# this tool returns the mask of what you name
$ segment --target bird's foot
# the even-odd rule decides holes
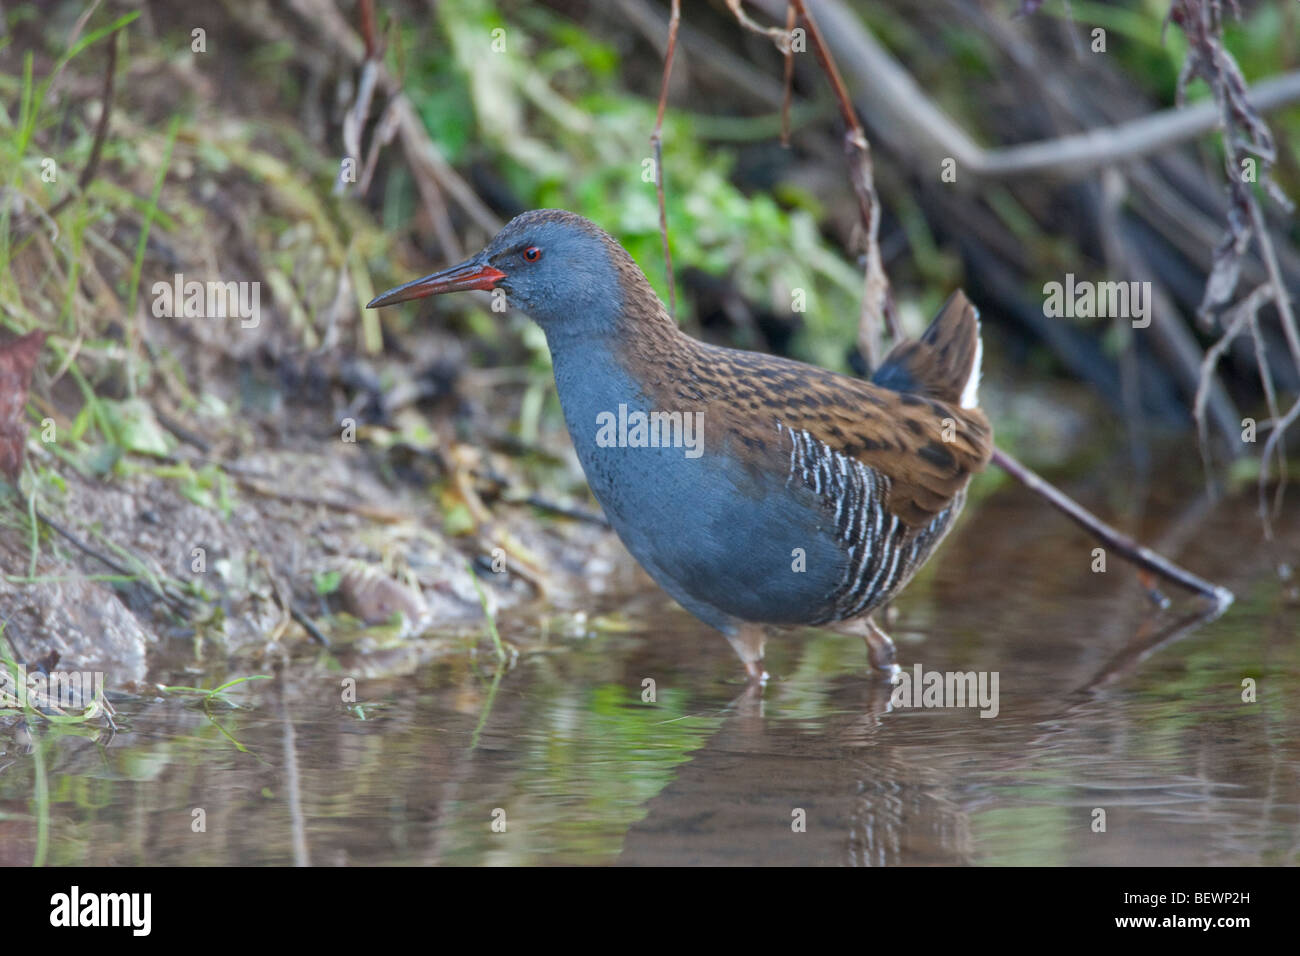
[[[886,683],[893,685],[896,681],[899,674],[901,674],[901,667],[896,663],[892,663],[882,666],[874,666],[870,669],[872,674],[881,676]]]
[[[744,665],[749,682],[753,685],[764,686],[770,677],[763,665],[765,634],[760,625],[742,624],[735,633],[726,635],[728,641],[739,657]]]
[[[765,686],[769,679],[769,674],[765,669],[761,660],[756,661],[744,661],[747,676],[750,683],[759,686]]]
[[[864,640],[867,646],[869,663],[873,669],[892,683],[895,677],[901,672],[896,662],[896,647],[891,638],[868,617],[865,622]]]

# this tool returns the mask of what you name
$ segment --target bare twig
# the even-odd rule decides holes
[[[858,344],[872,368],[879,364],[881,325],[886,322],[891,337],[896,344],[904,339],[879,248],[880,203],[874,187],[874,169],[871,149],[838,69],[816,22],[802,0],[791,0],[805,26],[814,53],[827,76],[846,125],[845,144],[851,178],[865,232],[863,239],[865,262],[864,293],[859,323]]]
[[[785,51],[790,47],[790,33],[775,27],[766,27],[750,18],[743,8],[743,0],[726,0],[727,7],[742,27],[755,33],[770,38],[780,50]],[[787,0],[779,0],[784,5]]]
[[[344,116],[342,126],[342,133],[347,159],[352,165],[352,177],[356,176],[356,168],[362,161],[363,152],[361,142],[361,134],[370,111],[376,83],[378,61],[368,58],[362,65],[356,93],[352,106]],[[345,190],[350,179],[347,174],[346,164],[340,164],[340,170],[334,186],[334,194],[340,194]]]
[[[655,127],[650,139],[654,152],[656,188],[662,245],[665,261],[667,282],[669,294],[669,311],[671,316],[676,316],[675,281],[668,236],[665,198],[663,182],[664,178],[662,156],[662,130],[671,73],[676,50],[677,37],[680,20],[680,0],[672,0],[662,80]]]
[[[129,578],[137,577],[138,573],[96,550],[73,533],[37,509],[34,514],[44,524],[62,537],[83,553],[96,559],[122,576]],[[187,616],[191,609],[189,599],[164,583],[159,584],[148,581],[151,590],[176,611]]]
[[[101,98],[101,108],[93,139],[91,154],[77,181],[76,188],[63,196],[48,210],[47,216],[52,219],[72,202],[77,195],[83,194],[93,180],[101,158],[103,145],[106,138],[112,107],[120,34],[118,30],[109,39],[104,80]]]
[[[312,639],[322,646],[327,648],[331,646],[329,639],[319,628],[312,619],[295,604],[290,602],[289,612],[293,620],[299,624],[308,634]]]
[[[897,342],[903,339],[879,248],[880,205],[874,186],[874,171],[870,146],[838,69],[816,23],[803,0],[790,0],[790,7],[804,24],[812,49],[829,81],[846,127],[844,145],[848,160],[851,180],[858,203],[863,230],[862,242],[865,262],[864,292],[859,320],[858,346],[870,367],[878,366],[881,355],[880,335],[882,324],[887,323],[891,337]],[[761,26],[744,13],[741,0],[727,0],[727,5],[741,26],[772,39],[783,54],[788,56],[792,47],[792,32]]]
[[[1298,371],[1300,371],[1300,338],[1289,292],[1283,279],[1271,238],[1267,230],[1262,211],[1252,195],[1250,207],[1255,229],[1255,237],[1264,261],[1280,322]],[[1286,483],[1285,451],[1282,444],[1286,430],[1300,418],[1300,397],[1295,403],[1280,420],[1272,410],[1271,432],[1261,454],[1261,468],[1259,482],[1260,513],[1267,539],[1272,539],[1272,520],[1267,506],[1266,489],[1270,473],[1268,462],[1276,455],[1278,462],[1278,485],[1274,508],[1280,508]],[[1252,332],[1256,337],[1257,355],[1262,353],[1263,347],[1254,313],[1252,311]],[[1266,379],[1266,390],[1271,398],[1271,379]]]
[[[781,110],[781,145],[788,148],[790,144],[790,112],[793,90],[794,61],[793,56],[793,44],[786,48],[785,56],[782,105]],[[792,36],[797,23],[798,14],[794,5],[790,4],[787,8],[786,31]]]
[[[1227,608],[1234,599],[1232,592],[1207,581],[1173,563],[1107,524],[1014,458],[1000,449],[994,449],[993,461],[1014,478],[1042,497],[1090,534],[1124,558],[1144,569],[1214,601],[1219,611]]]
[[[391,143],[398,131],[398,116],[394,101],[390,101],[389,105],[378,120],[372,133],[365,164],[357,183],[358,193],[363,196],[367,193],[377,167],[380,150]],[[439,207],[445,220],[445,205],[440,202]],[[441,235],[439,241],[444,241]]]
[[[374,4],[374,0],[360,0],[359,9],[359,17],[363,41],[367,60],[375,60],[379,58],[379,49],[377,39],[377,32]]]
[[[458,206],[482,229],[490,235],[500,230],[502,223],[447,161],[430,137],[421,120],[402,91],[401,81],[390,72],[382,61],[376,61],[376,84],[394,101],[390,107],[395,112],[398,136],[413,174],[417,177],[430,177],[436,185],[440,196],[445,195]],[[301,18],[323,33],[338,50],[356,66],[362,66],[366,60],[365,42],[348,24],[334,4],[324,0],[290,0],[290,5]],[[446,241],[446,237],[440,235],[440,241]]]
[[[1226,185],[1230,202],[1226,232],[1216,247],[1199,312],[1206,323],[1236,293],[1243,260],[1253,237],[1257,243],[1267,276],[1267,281],[1243,299],[1227,314],[1228,326],[1221,341],[1211,348],[1202,367],[1202,377],[1212,372],[1224,347],[1247,325],[1254,337],[1260,332],[1255,316],[1268,301],[1274,305],[1296,369],[1300,372],[1300,338],[1290,298],[1253,184],[1257,182],[1262,190],[1288,211],[1294,207],[1270,176],[1277,154],[1273,134],[1249,96],[1244,74],[1223,42],[1223,9],[1219,0],[1172,0],[1166,22],[1176,23],[1188,40],[1188,52],[1178,79],[1177,95],[1180,103],[1192,78],[1201,78],[1212,91],[1222,137]],[[1300,415],[1300,399],[1280,420],[1277,416],[1271,376],[1265,363],[1260,363],[1262,385],[1270,404],[1270,435],[1263,448],[1258,488],[1260,513],[1266,539],[1272,539],[1272,523],[1267,501],[1267,485],[1273,473],[1270,464],[1276,454],[1278,462],[1278,486],[1275,506],[1280,506],[1286,482],[1285,459],[1282,444],[1286,430]],[[1258,166],[1258,175],[1247,176],[1246,168]],[[1255,343],[1257,358],[1264,346],[1257,337]]]
[[[1266,490],[1271,471],[1267,464],[1276,456],[1278,464],[1277,478],[1278,482],[1274,510],[1280,509],[1287,479],[1285,451],[1283,444],[1285,433],[1300,417],[1300,396],[1280,420],[1271,410],[1270,434],[1261,453],[1261,467],[1258,488],[1260,513],[1266,538],[1272,539],[1272,515],[1268,510]],[[1279,318],[1297,367],[1300,372],[1300,339],[1290,297],[1278,265],[1277,258],[1258,203],[1254,202],[1251,209],[1256,225],[1256,237],[1269,277],[1269,281]],[[1256,337],[1257,355],[1263,350],[1255,317],[1252,312],[1252,332]]]
[[[1193,416],[1197,426],[1203,459],[1208,474],[1211,463],[1208,456],[1208,437],[1205,410],[1215,369],[1234,339],[1247,327],[1253,328],[1256,314],[1259,308],[1273,299],[1274,291],[1271,285],[1258,286],[1246,299],[1236,305],[1226,317],[1226,329],[1222,336],[1207,349],[1201,364],[1200,383],[1195,395],[1193,410]],[[1262,369],[1263,374],[1267,374],[1267,369]],[[1270,406],[1274,407],[1271,399]]]

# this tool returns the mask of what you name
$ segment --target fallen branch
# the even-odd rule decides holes
[[[994,463],[1061,512],[1098,540],[1127,560],[1148,571],[1214,601],[1217,610],[1222,612],[1235,600],[1232,591],[1209,582],[1175,564],[1107,524],[1037,474],[1004,451],[995,448],[993,455]]]

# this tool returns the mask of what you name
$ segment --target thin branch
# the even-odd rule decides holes
[[[1293,310],[1290,295],[1285,283],[1271,238],[1267,230],[1262,211],[1257,201],[1251,203],[1251,212],[1254,223],[1255,235],[1270,283],[1274,290],[1274,302],[1280,317],[1280,323],[1293,358],[1300,369],[1300,333]]]
[[[39,520],[66,540],[83,553],[96,559],[120,575],[132,579],[139,577],[138,573],[116,561],[107,555],[95,549],[38,509],[34,513]],[[164,583],[155,583],[146,577],[146,581],[155,594],[182,615],[188,615],[191,610],[190,600]]]
[[[47,216],[52,219],[72,202],[77,195],[82,195],[93,180],[99,165],[111,115],[120,35],[119,30],[109,38],[106,67],[101,98],[101,108],[94,135],[90,157],[78,178],[75,190],[69,192],[48,209]]]
[[[1043,498],[1094,537],[1127,560],[1150,572],[1214,601],[1218,610],[1225,610],[1234,600],[1233,592],[1209,582],[1175,564],[1107,524],[1007,453],[995,448],[992,460],[1014,478]]]
[[[1250,198],[1250,208],[1255,230],[1255,237],[1264,261],[1280,323],[1292,354],[1300,371],[1300,336],[1289,293],[1279,267],[1276,253],[1259,205],[1252,194]],[[1286,481],[1285,454],[1282,444],[1286,430],[1300,418],[1300,397],[1282,419],[1273,418],[1270,435],[1262,451],[1259,484],[1260,510],[1266,537],[1272,541],[1272,520],[1266,505],[1266,487],[1270,471],[1267,464],[1275,453],[1279,459],[1278,487],[1275,508],[1280,507]]]
[[[360,0],[359,9],[359,16],[363,41],[367,60],[374,60],[379,59],[379,52],[374,4],[373,0]]]
[[[655,127],[650,139],[653,146],[657,197],[662,245],[666,269],[666,277],[669,295],[669,313],[676,318],[675,281],[668,236],[662,155],[662,129],[672,68],[676,50],[677,36],[680,23],[680,0],[672,0],[671,12],[668,27],[668,37]]]
[[[744,11],[743,6],[744,0],[726,0],[726,5],[741,26],[746,29],[759,35],[765,36],[772,40],[780,50],[784,51],[789,48],[790,36],[789,32],[775,27],[766,27],[750,18]],[[784,5],[787,0],[778,0]]]
[[[781,145],[787,149],[790,144],[790,112],[792,99],[794,64],[792,44],[785,51],[784,75],[783,84],[783,96],[781,108]],[[797,24],[798,14],[794,5],[790,4],[787,8],[786,28],[788,33],[792,35]]]
[[[401,81],[390,72],[382,61],[375,61],[377,83],[393,101],[390,108],[394,111],[400,141],[414,176],[430,176],[443,194],[450,198],[482,229],[490,235],[500,230],[502,223],[447,161],[430,137],[421,120],[402,90]],[[303,20],[322,32],[339,51],[355,66],[360,67],[366,62],[365,44],[343,17],[335,5],[327,0],[290,0],[290,6]]]
[[[378,61],[367,58],[361,68],[356,94],[352,105],[344,116],[342,126],[342,136],[347,156],[352,165],[354,178],[357,165],[362,162],[363,152],[361,142],[361,134],[369,114],[375,89]],[[348,187],[347,165],[340,163],[340,170],[334,186],[334,194],[340,194]]]
[[[363,196],[367,194],[377,168],[380,151],[392,142],[398,131],[398,116],[392,101],[376,123],[372,133],[366,160],[357,184],[358,193]],[[445,205],[440,205],[440,209],[445,213]]]
[[[880,331],[882,322],[887,323],[891,338],[896,343],[904,340],[879,247],[880,203],[874,187],[874,168],[871,149],[839,71],[818,26],[802,0],[791,0],[806,28],[813,51],[828,78],[846,126],[845,145],[852,182],[865,232],[863,241],[865,258],[864,294],[859,323],[858,345],[872,368],[878,366],[880,354]]]
[[[312,639],[325,648],[329,648],[331,644],[328,638],[319,628],[312,619],[295,604],[291,602],[289,606],[289,611],[292,619],[304,629]]]
[[[1253,330],[1255,316],[1259,308],[1275,297],[1272,285],[1264,285],[1257,288],[1245,299],[1238,303],[1228,315],[1225,333],[1207,349],[1201,364],[1198,385],[1193,402],[1193,417],[1197,427],[1201,452],[1207,476],[1211,470],[1208,442],[1208,430],[1205,411],[1210,392],[1215,383],[1215,371],[1224,354],[1245,327],[1250,326]],[[1265,365],[1261,369],[1261,375],[1267,375],[1267,369]],[[1268,392],[1272,394],[1271,377]],[[1270,399],[1270,408],[1276,408]]]
[[[1213,93],[1221,136],[1229,202],[1227,230],[1216,247],[1200,310],[1201,317],[1206,320],[1236,293],[1242,262],[1253,236],[1257,242],[1268,280],[1233,309],[1234,320],[1224,338],[1229,338],[1241,329],[1243,316],[1251,316],[1250,331],[1257,336],[1260,328],[1253,318],[1265,301],[1273,302],[1296,369],[1300,371],[1300,337],[1290,299],[1260,204],[1251,184],[1257,182],[1260,189],[1289,211],[1295,208],[1270,175],[1277,156],[1273,133],[1250,98],[1244,74],[1223,41],[1223,9],[1218,0],[1172,0],[1166,23],[1175,22],[1188,40],[1188,52],[1177,81],[1177,97],[1181,104],[1189,83],[1196,78],[1203,80]],[[1272,518],[1267,503],[1267,486],[1272,473],[1270,463],[1276,453],[1279,463],[1275,505],[1280,507],[1286,483],[1285,457],[1282,445],[1287,428],[1300,416],[1300,400],[1281,418],[1269,419],[1272,430],[1262,452],[1258,488],[1260,513],[1266,539],[1272,540]],[[1271,376],[1265,375],[1262,382],[1273,413]],[[1244,173],[1244,162],[1258,164],[1259,174],[1248,178]],[[1257,338],[1255,343],[1257,356],[1263,345]]]
[[[1278,422],[1280,418],[1279,406],[1271,368],[1267,359],[1267,347],[1260,328],[1258,312],[1251,312],[1249,316],[1251,336],[1258,374],[1263,386],[1270,424]],[[1278,446],[1276,455],[1279,479],[1275,508],[1280,508],[1287,474],[1287,465],[1284,449]],[[1266,468],[1269,459],[1261,451],[1261,465]]]

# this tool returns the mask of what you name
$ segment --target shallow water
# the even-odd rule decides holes
[[[1281,549],[1262,548],[1252,494],[1210,506],[1188,482],[1127,529],[1201,574],[1235,589],[1239,600],[1225,616],[1197,627],[1178,628],[1193,602],[1156,614],[1126,564],[1110,555],[1106,573],[1091,572],[1093,542],[1022,490],[1009,484],[973,505],[937,557],[897,604],[893,631],[906,669],[998,672],[999,714],[987,720],[975,709],[893,708],[890,687],[867,674],[862,643],[852,637],[808,630],[769,642],[771,682],[761,694],[746,689],[729,647],[652,589],[619,603],[624,628],[594,628],[585,636],[552,638],[547,652],[526,655],[498,678],[462,657],[428,666],[413,678],[358,682],[359,707],[341,703],[339,673],[247,683],[234,692],[245,707],[204,710],[175,699],[126,701],[119,708],[120,733],[98,741],[41,725],[30,742],[12,721],[0,731],[0,862],[8,864],[431,864],[1279,864],[1300,862],[1300,596],[1274,570],[1279,559],[1299,565],[1300,510],[1293,505],[1278,528]],[[1258,701],[1242,702],[1242,678],[1256,680]],[[1123,502],[1129,489],[1119,480],[1102,491]],[[195,685],[204,675],[170,674],[159,679]],[[1080,490],[1089,506],[1104,507],[1105,496]],[[646,679],[654,680],[655,702],[642,701]],[[1105,811],[1105,832],[1093,831],[1098,809]],[[507,636],[528,621],[504,619]]]

